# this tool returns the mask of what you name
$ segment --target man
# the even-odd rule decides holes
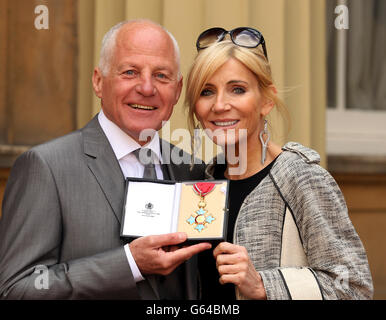
[[[136,159],[134,151],[144,145],[153,152],[158,160],[156,167],[157,179],[203,179],[203,170],[189,171],[189,165],[164,164],[160,153],[170,152],[170,145],[160,141],[157,133],[143,142],[140,133],[146,129],[160,130],[163,121],[170,118],[173,107],[177,102],[182,88],[182,78],[179,71],[178,47],[170,34],[161,27],[149,21],[131,21],[114,26],[106,35],[102,45],[100,66],[94,70],[92,81],[95,93],[101,100],[102,111],[81,130],[34,148],[24,154],[15,162],[5,192],[3,204],[3,216],[0,222],[0,291],[2,298],[17,299],[164,299],[197,298],[196,268],[192,265],[193,261],[184,262],[199,252],[209,248],[209,244],[204,243],[182,248],[176,247],[187,239],[185,233],[177,233],[139,238],[128,244],[120,237],[120,233],[124,196],[124,178],[128,176],[141,177],[146,168]]]

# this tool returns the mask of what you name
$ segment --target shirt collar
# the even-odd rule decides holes
[[[98,120],[102,129],[104,132],[115,154],[117,159],[120,160],[127,155],[139,148],[141,148],[141,145],[128,135],[113,122],[107,118],[101,109],[98,115]],[[157,131],[151,141],[142,147],[150,148],[162,164],[162,159],[160,150],[159,135]]]

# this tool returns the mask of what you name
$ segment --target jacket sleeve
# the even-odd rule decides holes
[[[286,191],[282,188],[281,192],[294,215],[302,242],[306,258],[307,266],[290,268],[286,267],[262,271],[262,276],[268,297],[274,299],[291,299],[298,294],[305,299],[312,299],[320,297],[324,299],[371,299],[373,294],[373,286],[366,254],[360,239],[349,218],[346,204],[343,196],[336,182],[326,170],[315,164],[307,164],[304,170],[304,164],[300,167],[291,169],[297,175],[291,174],[292,181],[285,184]],[[308,297],[303,295],[309,289]]]
[[[58,195],[56,182],[53,177],[49,167],[43,158],[32,150],[19,157],[12,169],[7,185],[2,206],[2,217],[0,221],[0,293],[2,299],[115,299],[124,297],[128,299],[138,298],[137,290],[126,257],[123,246],[99,254],[68,261],[61,261],[61,242],[65,232],[62,222],[60,202]]]

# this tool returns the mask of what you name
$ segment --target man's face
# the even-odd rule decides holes
[[[101,98],[102,108],[105,115],[126,133],[143,145],[147,141],[139,141],[139,136],[142,130],[147,129],[160,130],[163,121],[167,121],[170,117],[180,95],[182,86],[182,79],[178,79],[178,70],[173,43],[164,31],[157,27],[153,26],[137,24],[138,25],[125,25],[118,31],[115,48],[110,59],[110,66],[107,75],[102,75],[99,69],[95,69],[93,77],[93,85],[97,96]]]

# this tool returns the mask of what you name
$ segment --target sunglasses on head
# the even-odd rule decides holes
[[[201,33],[196,42],[197,52],[208,47],[214,43],[223,41],[226,35],[229,34],[231,39],[234,44],[242,47],[251,48],[255,48],[261,44],[263,49],[264,54],[268,61],[264,37],[258,30],[252,28],[246,27],[241,27],[228,31],[224,29],[219,27],[214,27],[216,28],[211,28]]]

